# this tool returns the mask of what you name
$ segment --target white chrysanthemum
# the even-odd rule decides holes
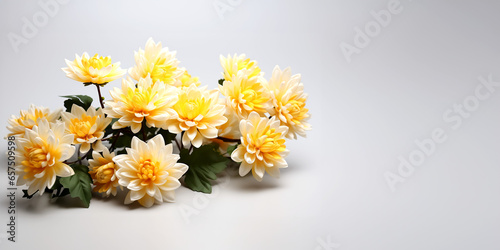
[[[120,119],[112,125],[112,129],[118,129],[130,126],[133,132],[137,133],[141,130],[143,120],[146,120],[146,125],[150,127],[161,127],[166,129],[165,124],[165,120],[176,116],[175,112],[171,107],[178,101],[177,92],[177,88],[163,84],[153,84],[152,79],[148,76],[145,78],[141,78],[137,85],[130,79],[123,80],[121,89],[115,87],[110,93],[114,101],[107,101],[104,111],[109,117]]]
[[[305,106],[308,95],[303,92],[304,87],[302,83],[300,73],[292,76],[290,67],[281,71],[278,65],[273,70],[272,76],[267,85],[273,100],[273,106],[269,111],[270,115],[277,116],[281,123],[281,125],[286,125],[289,129],[286,136],[290,139],[296,139],[298,135],[306,138],[306,131],[311,129],[310,124],[306,122],[310,117],[308,110]]]
[[[118,166],[117,175],[121,186],[127,187],[130,191],[126,197],[125,204],[129,204],[137,200],[142,206],[151,207],[154,203],[159,204],[165,201],[174,202],[174,190],[180,186],[179,178],[188,170],[188,165],[176,162],[180,159],[179,155],[172,153],[172,144],[165,145],[164,139],[161,135],[157,135],[146,143],[135,137],[132,139],[131,148],[127,148],[127,154],[119,155],[112,159]]]
[[[89,151],[92,146],[93,151],[102,152],[105,147],[102,143],[101,139],[103,138],[106,127],[111,123],[112,119],[106,117],[100,107],[96,110],[94,107],[90,106],[86,112],[82,107],[75,104],[74,103],[71,109],[71,113],[67,112],[62,112],[61,115],[66,127],[67,132],[74,135],[74,140],[73,144],[77,145],[80,144],[80,152],[84,154]]]
[[[236,76],[234,74],[232,80],[228,80],[224,81],[223,85],[219,87],[221,93],[226,97],[227,103],[227,107],[232,108],[241,119],[246,119],[251,112],[256,112],[260,115],[263,116],[271,106],[270,99],[270,95],[268,91],[258,78],[259,77],[248,77],[248,71],[244,70],[239,70]]]
[[[184,69],[178,67],[179,62],[176,58],[176,51],[169,51],[168,48],[162,48],[161,42],[155,43],[152,38],[149,38],[145,46],[145,50],[139,49],[139,51],[134,54],[136,64],[133,68],[129,69],[130,76],[137,81],[148,76],[152,77],[153,83],[160,81],[168,85],[175,85],[178,78],[182,76]]]
[[[288,129],[286,126],[280,126],[280,122],[274,118],[269,119],[265,117],[260,117],[258,113],[252,112],[249,116],[247,120],[241,120],[240,124],[241,138],[241,143],[231,155],[231,158],[236,162],[241,162],[239,170],[240,176],[245,176],[251,170],[253,175],[256,180],[261,181],[265,172],[278,179],[280,173],[279,168],[285,168],[288,166],[284,158],[290,152],[286,149],[284,137]]]
[[[104,197],[108,197],[110,195],[117,195],[117,187],[119,186],[118,179],[116,175],[117,166],[113,161],[114,156],[115,158],[115,153],[110,153],[108,149],[104,148],[102,155],[94,150],[92,153],[93,159],[89,159],[89,173],[93,180],[94,187],[93,191],[100,193],[102,193]]]
[[[261,71],[257,64],[256,60],[250,60],[249,58],[245,58],[245,54],[238,55],[234,54],[233,56],[229,55],[226,57],[220,55],[220,62],[222,67],[224,71],[223,76],[226,81],[232,81],[233,76],[236,75],[239,71],[244,70],[248,72],[248,78],[262,76]]]
[[[18,138],[23,138],[26,129],[32,129],[37,123],[38,119],[47,120],[49,123],[54,122],[60,117],[61,109],[51,112],[48,108],[42,107],[38,107],[32,104],[28,110],[21,110],[19,117],[12,115],[8,122],[9,126],[6,128],[12,132],[7,135],[11,136],[15,136]]]
[[[175,133],[185,132],[182,138],[182,143],[186,146],[191,142],[197,148],[201,146],[204,138],[208,138],[208,139],[217,137],[218,131],[217,127],[227,122],[227,118],[225,116],[224,118],[225,106],[218,103],[219,91],[217,90],[206,90],[206,87],[198,88],[194,83],[188,87],[181,88],[178,96],[179,100],[173,107],[177,114],[177,118],[167,120],[166,123],[170,132]]]
[[[85,51],[80,58],[77,54],[74,61],[65,60],[68,67],[62,69],[66,74],[70,78],[80,82],[87,83],[87,84],[91,83],[99,85],[103,85],[107,83],[117,79],[123,76],[126,72],[126,70],[121,69],[119,62],[112,64],[110,57],[99,57],[97,53],[91,58]]]
[[[34,194],[38,190],[41,196],[47,188],[51,188],[54,184],[57,176],[62,177],[67,177],[74,174],[73,169],[63,162],[70,158],[75,153],[75,147],[70,144],[73,142],[73,135],[65,134],[65,125],[61,122],[49,124],[47,120],[43,119],[39,119],[34,127],[30,130],[26,130],[24,138],[17,139],[16,162],[16,173],[18,176],[17,185],[28,185],[28,195]]]

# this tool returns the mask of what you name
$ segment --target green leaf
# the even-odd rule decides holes
[[[197,191],[205,193],[212,193],[212,185],[211,181],[216,180],[217,176],[216,175],[224,170],[227,166],[228,159],[219,154],[217,149],[218,145],[211,144],[202,146],[199,148],[194,148],[192,153],[190,155],[187,149],[183,149],[180,153],[180,162],[187,164],[190,167],[185,175],[185,182],[186,186],[194,191]]]
[[[115,145],[114,143],[114,148],[118,148],[131,147],[131,142],[133,137],[131,135],[125,134],[121,134],[123,135],[120,135],[118,139],[117,138]]]
[[[72,167],[75,173],[74,175],[67,177],[62,177],[60,180],[60,184],[69,190],[71,197],[75,198],[79,198],[87,208],[89,207],[91,198],[91,189],[92,191],[91,185],[92,181],[91,177],[88,173],[88,167],[86,166],[74,164]]]
[[[225,80],[226,79],[219,79],[218,81],[219,85],[223,85],[223,84]]]
[[[58,197],[62,197],[70,194],[70,193],[69,189],[63,188],[64,189],[60,190],[60,192],[56,194],[53,194],[52,198]]]
[[[63,186],[60,182],[61,177],[56,177],[56,180],[54,184],[50,189],[46,190],[47,191],[52,193],[52,194],[51,198],[60,197],[64,196],[68,194],[69,194],[69,190],[63,187]]]
[[[227,154],[231,155],[233,151],[237,148],[239,144],[235,144],[237,145],[232,145],[228,147],[227,152]]]
[[[73,104],[75,104],[81,107],[85,110],[87,110],[91,105],[93,101],[94,100],[90,97],[86,95],[69,95],[67,96],[60,96],[64,98],[68,98],[68,99],[64,101],[64,107],[66,108],[66,112],[71,112],[71,107],[72,109]]]

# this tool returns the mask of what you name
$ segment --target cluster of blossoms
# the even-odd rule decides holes
[[[244,176],[251,172],[256,181],[261,181],[266,172],[273,177],[279,177],[280,169],[288,166],[285,158],[289,152],[285,145],[286,139],[295,139],[299,136],[306,137],[306,131],[312,129],[307,121],[310,117],[306,104],[307,96],[303,91],[300,74],[292,75],[290,68],[282,69],[275,67],[270,78],[266,80],[256,61],[248,59],[244,55],[220,56],[223,73],[217,89],[209,90],[180,66],[175,53],[149,39],[144,48],[135,53],[135,66],[129,69],[127,78],[122,79],[121,87],[114,87],[110,92],[112,99],[104,100],[101,95],[101,89],[109,82],[125,76],[127,71],[120,68],[120,63],[112,63],[110,57],[90,56],[86,53],[72,61],[66,60],[67,67],[63,69],[67,76],[86,85],[93,85],[97,87],[99,99],[97,108],[92,105],[92,98],[85,96],[69,96],[65,103],[66,110],[51,111],[46,108],[32,105],[29,109],[10,119],[8,128],[16,139],[16,173],[18,177],[17,185],[26,185],[25,196],[51,191],[55,197],[70,193],[72,197],[79,197],[88,207],[92,191],[107,196],[116,195],[119,189],[128,191],[125,200],[125,205],[136,201],[143,206],[147,207],[167,201],[174,202],[174,192],[181,184],[181,176],[186,186],[196,191],[211,192],[210,182],[232,161],[239,164],[239,175]]]

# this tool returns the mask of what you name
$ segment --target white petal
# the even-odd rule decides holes
[[[249,173],[252,169],[252,165],[247,164],[246,162],[242,162],[239,169],[239,174],[240,176],[244,176]]]

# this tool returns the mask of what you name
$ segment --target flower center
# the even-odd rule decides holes
[[[188,113],[193,112],[197,107],[196,103],[194,101],[190,101],[186,104],[188,112]]]
[[[199,110],[198,105],[195,101],[189,101],[185,104],[186,108],[186,118],[190,120],[194,119],[199,114]]]
[[[300,124],[300,121],[304,119],[306,116],[308,109],[305,108],[305,100],[301,99],[297,100],[291,100],[289,103],[290,105],[288,109],[289,114],[292,116],[292,121],[297,124]]]
[[[195,99],[191,99],[184,94],[180,96],[179,101],[175,104],[174,108],[178,113],[180,118],[188,121],[192,121],[196,118],[201,115],[203,118],[207,114],[210,107],[210,102],[203,97],[200,97]]]
[[[140,165],[139,170],[137,174],[138,178],[142,180],[141,184],[143,185],[147,185],[152,182],[156,180],[159,169],[156,163],[153,163],[151,160],[147,159],[149,160],[144,160]]]
[[[143,119],[143,117],[149,116],[150,110],[151,108],[155,108],[157,106],[153,103],[151,103],[153,97],[150,89],[145,89],[141,87],[138,87],[134,89],[129,89],[126,94],[122,99],[126,100],[127,109],[126,110],[130,113],[135,115],[134,120],[136,122],[141,122]]]
[[[151,77],[154,83],[159,80],[169,85],[173,78],[173,73],[175,70],[174,66],[168,65],[155,64],[151,74]]]
[[[95,124],[97,117],[92,117],[85,115],[80,119],[76,118],[71,120],[70,131],[74,134],[79,138],[89,139],[93,137],[91,131],[92,126]]]
[[[113,162],[110,162],[106,164],[99,167],[98,168],[95,172],[96,172],[95,179],[100,183],[109,183],[114,174],[115,166]]]
[[[199,81],[198,77],[193,77],[185,71],[183,75],[182,75],[180,79],[182,83],[182,86],[187,87],[194,83],[198,86],[199,85],[198,82]]]
[[[257,82],[248,82],[242,83],[241,92],[237,95],[239,95],[236,99],[239,101],[240,109],[253,110],[261,113],[265,113],[265,104],[268,100],[268,99],[263,91],[263,87],[261,83]]]
[[[26,155],[27,160],[30,166],[34,168],[43,168],[47,166],[47,154],[43,149],[36,147],[32,147],[34,148],[30,148],[26,149],[27,154]]]
[[[238,70],[246,69],[248,70],[252,70],[249,76],[249,78],[256,76],[258,76],[260,73],[260,68],[256,66],[255,62],[250,60],[248,57],[247,59],[238,61]]]
[[[252,102],[256,97],[258,95],[256,91],[252,89],[247,89],[242,92],[243,96],[243,100],[244,99],[248,102]]]
[[[99,57],[98,54],[95,54],[94,56],[86,60],[84,59],[82,59],[82,63],[85,68],[89,68],[92,67],[95,69],[99,70],[108,66],[111,64],[111,61],[109,57]]]
[[[32,128],[34,124],[26,122],[30,120],[31,120],[35,122],[36,123],[38,118],[42,118],[47,117],[47,113],[46,115],[42,110],[36,109],[35,109],[33,113],[34,114],[26,113],[22,113],[22,114],[17,120],[18,123],[28,128],[28,129],[32,129]]]
[[[285,143],[285,139],[279,138],[281,137],[281,133],[279,133],[275,132],[275,129],[268,129],[264,136],[258,139],[260,140],[265,137],[261,143],[260,147],[260,151],[265,153],[268,152],[280,152],[284,151],[286,147],[284,144]]]

